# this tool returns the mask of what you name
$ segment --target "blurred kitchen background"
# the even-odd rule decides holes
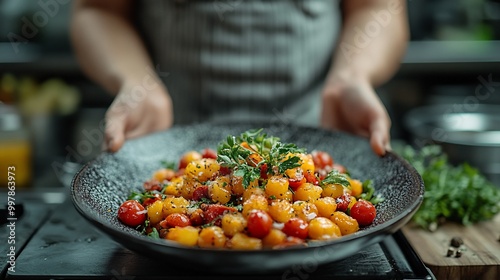
[[[0,99],[3,103],[0,107],[0,172],[7,170],[6,163],[17,165],[17,187],[34,188],[67,186],[78,167],[101,152],[103,117],[106,109],[112,101],[112,97],[86,78],[80,70],[71,49],[68,36],[71,1],[26,1],[0,0]],[[442,104],[454,113],[477,112],[483,103],[490,105],[488,119],[472,119],[467,121],[472,130],[478,127],[491,133],[486,146],[496,151],[486,150],[492,160],[499,160],[500,138],[500,110],[491,106],[500,104],[500,0],[409,0],[408,5],[411,30],[411,42],[399,73],[388,83],[377,90],[390,112],[393,121],[392,136],[397,141],[404,141],[418,145],[427,141],[425,133],[437,132],[425,124],[421,136],[409,131],[405,118],[411,109],[427,105]],[[499,184],[500,162],[487,164],[489,175]],[[49,10],[39,4],[47,2],[58,3]],[[6,182],[0,180],[0,186],[5,186]],[[478,153],[473,152],[468,156],[473,157]]]

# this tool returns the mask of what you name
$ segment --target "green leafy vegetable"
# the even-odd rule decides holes
[[[249,186],[251,182],[260,178],[260,167],[265,164],[268,166],[267,172],[271,174],[280,173],[284,173],[286,170],[300,166],[300,157],[294,156],[286,157],[290,154],[304,152],[304,149],[299,149],[296,145],[288,143],[281,143],[278,137],[268,136],[262,132],[262,128],[257,130],[250,130],[243,133],[238,137],[232,136],[228,136],[225,141],[219,144],[217,151],[218,155],[217,160],[222,166],[234,169],[234,175],[243,177],[243,185],[245,188]],[[257,154],[262,160],[259,162],[253,162],[249,157],[253,154]],[[271,167],[276,167],[276,170]]]
[[[159,239],[159,237],[160,239],[159,234],[156,228],[153,227],[152,230],[153,231],[149,233],[148,236],[154,239]]]
[[[458,221],[465,225],[469,225],[484,220],[488,220],[494,217],[500,210],[500,188],[496,187],[475,169],[466,163],[456,166],[450,164],[447,157],[442,151],[440,146],[434,145],[424,147],[418,151],[409,146],[402,147],[399,152],[406,160],[414,166],[423,179],[425,187],[425,191],[423,203],[419,209],[413,217],[415,223],[425,228],[432,230],[437,228],[439,222],[447,220]]]
[[[284,173],[286,170],[295,168],[301,166],[300,162],[300,158],[296,156],[292,156],[294,157],[291,157],[278,164],[278,172],[280,173]]]
[[[383,201],[384,199],[380,194],[374,195],[375,189],[373,186],[373,184],[372,180],[365,180],[362,185],[363,190],[362,191],[362,195],[361,193],[360,198],[371,202],[371,203],[375,205]]]
[[[321,185],[323,186],[329,184],[339,184],[345,187],[348,187],[350,184],[349,180],[347,179],[346,175],[341,173],[335,169],[331,171],[330,171],[325,178],[321,181]]]
[[[167,169],[177,170],[177,164],[175,162],[169,161],[162,161],[160,162],[163,167]]]
[[[242,177],[243,179],[242,183],[245,188],[249,186],[251,182],[252,182],[260,178],[260,169],[255,167],[253,167],[247,164],[243,164],[239,165],[234,173],[234,175]]]
[[[127,200],[135,200],[141,203],[144,202],[145,199],[150,198],[154,198],[154,195],[148,192],[140,193],[142,192],[132,191],[130,195],[128,196]]]

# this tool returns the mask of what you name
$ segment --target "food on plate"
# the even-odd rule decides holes
[[[241,250],[253,250],[265,248],[277,249],[292,246],[306,246],[309,241],[330,240],[354,233],[373,223],[376,217],[375,204],[382,200],[379,196],[375,196],[371,181],[362,182],[350,176],[345,167],[335,161],[330,154],[324,151],[313,151],[309,153],[291,143],[283,143],[276,137],[268,136],[260,130],[250,130],[238,136],[230,136],[219,144],[217,151],[207,148],[202,151],[188,151],[178,160],[178,164],[163,162],[164,168],[158,170],[145,182],[141,191],[133,192],[119,208],[118,219],[124,224],[134,228],[151,237],[171,240],[187,246],[196,246],[202,248],[223,248]]]

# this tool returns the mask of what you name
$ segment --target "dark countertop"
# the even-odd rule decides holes
[[[25,213],[16,225],[16,238],[25,245],[21,252],[17,251],[15,272],[7,272],[6,279],[80,279],[161,279],[166,276],[171,279],[196,279],[202,277],[206,279],[233,279],[235,275],[215,275],[205,271],[168,266],[168,260],[161,260],[138,254],[125,248],[97,229],[77,213],[70,200],[66,199],[64,203],[52,206],[45,203],[34,203],[26,201]],[[318,268],[314,267],[288,271],[288,274],[258,275],[259,279],[294,279],[306,276],[310,279],[350,279],[354,278],[359,279],[432,279],[431,275],[418,259],[402,234],[398,232],[384,241],[366,248],[348,259]],[[241,279],[249,279],[256,276],[237,275]],[[5,266],[2,273],[6,273]],[[7,249],[2,247],[2,252]]]

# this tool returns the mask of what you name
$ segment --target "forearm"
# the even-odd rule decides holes
[[[343,6],[344,18],[342,33],[335,52],[330,76],[334,76],[343,79],[367,79],[375,87],[385,82],[392,77],[399,67],[402,58],[405,52],[409,35],[405,1],[401,0],[346,0]]]
[[[85,1],[81,0],[75,3],[71,25],[71,35],[76,55],[84,72],[92,79],[115,95],[126,81],[140,81],[145,75],[149,75],[148,70],[153,69],[151,61],[139,36],[129,21],[129,4],[125,1]]]

